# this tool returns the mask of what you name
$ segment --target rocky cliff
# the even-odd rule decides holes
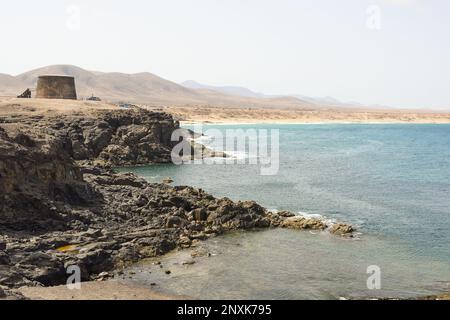
[[[198,242],[231,230],[276,227],[323,230],[327,228],[322,222],[294,220],[291,213],[274,214],[253,202],[234,202],[226,198],[218,199],[201,190],[189,187],[173,187],[163,184],[151,184],[132,174],[114,172],[107,166],[117,166],[169,162],[172,145],[171,134],[180,125],[168,115],[139,110],[101,111],[90,117],[73,115],[54,117],[37,116],[9,117],[0,118],[0,292],[26,285],[54,285],[66,283],[66,267],[73,265],[81,267],[83,280],[95,279],[102,272],[116,269],[144,258],[158,256],[176,248],[190,247]]]
[[[179,124],[169,114],[151,112],[138,109],[131,110],[112,110],[98,111],[87,118],[85,114],[62,116],[24,116],[19,118],[15,117],[6,117],[0,118],[0,123],[19,126],[20,132],[31,136],[50,137],[58,140],[59,147],[75,160],[95,161],[99,164],[115,166],[136,165],[162,162],[165,163],[170,161],[170,152],[172,148],[171,135],[174,130],[179,128]]]

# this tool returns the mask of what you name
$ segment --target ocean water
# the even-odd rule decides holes
[[[301,214],[315,214],[356,225],[360,234],[355,239],[347,240],[325,234],[284,230],[238,233],[210,240],[205,245],[214,255],[188,267],[181,264],[189,252],[178,252],[163,258],[163,263],[174,270],[170,276],[160,272],[146,272],[154,266],[150,263],[137,266],[132,280],[146,284],[155,282],[164,283],[160,290],[199,298],[336,299],[342,297],[410,297],[450,291],[450,125],[406,124],[360,124],[268,125],[206,125],[204,130],[214,129],[224,132],[228,129],[278,129],[280,133],[280,163],[278,175],[262,176],[257,165],[240,164],[192,165],[160,165],[125,169],[134,172],[152,182],[159,182],[166,177],[171,177],[177,185],[189,185],[200,187],[219,198],[225,196],[235,200],[254,200],[272,210],[287,210]],[[381,290],[367,289],[368,266],[378,266],[381,271]],[[201,138],[213,148],[221,148],[222,142]],[[245,159],[255,155],[239,153]]]

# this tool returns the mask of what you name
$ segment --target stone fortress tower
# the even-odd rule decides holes
[[[69,76],[47,75],[39,76],[37,83],[36,94],[36,98],[47,99],[67,99],[76,100],[77,96],[74,77]]]

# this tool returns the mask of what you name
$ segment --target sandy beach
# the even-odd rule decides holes
[[[201,123],[220,124],[271,124],[275,123],[280,124],[310,124],[333,123],[366,123],[375,124],[404,123],[450,123],[450,113],[422,110],[393,110],[387,109],[379,110],[375,109],[371,110],[347,109],[322,109],[310,110],[296,109],[264,108],[219,108],[207,106],[200,107],[146,107],[152,110],[164,111],[171,114],[185,124]]]

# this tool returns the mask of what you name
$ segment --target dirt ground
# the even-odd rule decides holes
[[[49,287],[29,287],[21,289],[19,292],[27,298],[34,300],[177,300],[186,299],[187,297],[165,295],[147,288],[120,283],[116,281],[99,281],[97,282],[86,282],[81,284],[81,289],[70,290],[67,286]]]

